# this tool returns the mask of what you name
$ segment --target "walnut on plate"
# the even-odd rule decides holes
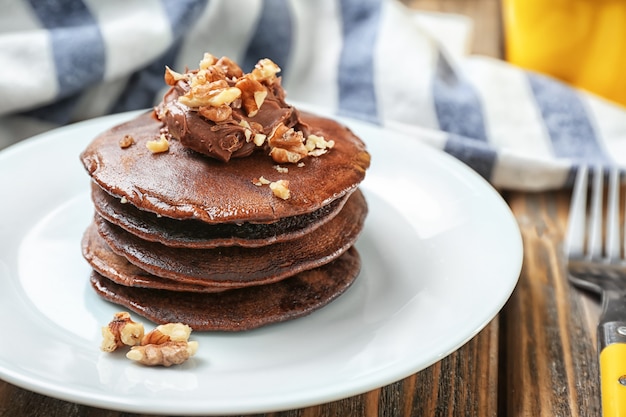
[[[113,320],[106,326],[102,327],[102,339],[101,349],[106,352],[112,352],[124,346],[130,346],[131,350],[127,352],[126,357],[143,365],[154,366],[158,365],[167,367],[183,363],[198,351],[198,342],[188,340],[192,331],[190,326],[180,323],[170,323],[157,326],[154,330],[145,333],[143,325],[132,320],[128,312],[120,312],[115,314]]]
[[[144,328],[142,324],[134,322],[131,318],[129,313],[125,312],[120,312],[115,314],[113,319],[107,326],[103,326],[101,330],[103,339],[101,345],[101,350],[108,352],[112,352],[123,346],[134,346],[140,344],[144,336]]]

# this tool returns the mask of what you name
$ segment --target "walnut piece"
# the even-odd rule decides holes
[[[226,120],[231,117],[232,113],[232,108],[225,104],[218,107],[210,106],[202,106],[198,108],[198,113],[205,118],[214,122],[221,122]]]
[[[106,326],[102,328],[103,339],[101,349],[107,352],[112,352],[122,346],[131,346],[131,350],[126,353],[127,358],[145,365],[154,365],[169,366],[183,363],[198,351],[198,342],[188,340],[192,331],[190,326],[180,323],[170,323],[160,325],[145,335],[143,324],[133,322],[128,312],[115,313],[114,319]]]
[[[261,146],[265,143],[267,136],[267,135],[259,133],[258,133],[254,135],[253,140],[256,146],[260,147]]]
[[[126,134],[121,140],[120,138],[119,144],[120,148],[125,149],[131,146],[135,143],[133,136]]]
[[[330,149],[334,147],[335,143],[334,140],[326,141],[324,137],[311,134],[313,135],[308,136],[305,143],[305,147],[308,151],[308,155],[313,156],[319,156],[325,153]]]
[[[156,344],[161,344],[170,341],[187,341],[189,338],[192,330],[190,326],[180,323],[170,323],[166,324],[160,325],[155,329],[144,335],[141,341],[141,345]]]
[[[303,158],[307,156],[308,152],[304,144],[304,140],[302,132],[287,127],[281,122],[272,133],[267,140],[270,147],[270,155],[275,162],[279,163],[297,163]]]
[[[217,58],[211,54],[207,52],[205,52],[202,59],[199,64],[199,68],[202,70],[206,70],[212,66],[217,62]]]
[[[253,179],[253,184],[257,186],[261,186],[270,184],[271,182],[262,176],[261,177],[257,179]]]
[[[166,67],[164,76],[164,80],[166,84],[171,86],[175,85],[178,81],[183,80],[187,80],[188,78],[188,74],[182,74],[175,71],[174,71],[167,66]]]
[[[169,143],[165,135],[166,134],[161,134],[159,139],[157,140],[150,140],[146,142],[146,147],[153,153],[160,153],[165,152],[169,150]]]
[[[112,352],[121,347],[126,346],[134,346],[139,344],[144,336],[144,328],[142,324],[134,322],[131,318],[129,313],[125,312],[120,312],[115,314],[113,320],[101,329],[103,338],[101,345],[101,350],[107,352]]]
[[[271,60],[266,58],[258,61],[251,73],[250,72],[251,77],[260,82],[265,82],[269,84],[273,83],[276,77],[276,74],[281,71],[280,67]]]
[[[224,71],[226,78],[231,79],[237,79],[243,76],[243,72],[241,68],[233,61],[229,57],[223,56],[213,65],[220,68]]]
[[[191,108],[230,106],[238,108],[242,106],[249,117],[254,117],[264,102],[268,92],[266,86],[273,84],[280,69],[275,63],[268,59],[263,59],[258,62],[252,72],[248,74],[244,74],[241,68],[233,61],[226,56],[219,59],[209,53],[205,53],[197,71],[193,71],[180,74],[166,67],[164,79],[168,85],[173,86],[181,80],[186,82],[190,89],[183,95],[179,96],[178,101]],[[216,123],[227,119],[222,110],[217,119],[206,117]]]
[[[290,199],[289,180],[278,180],[269,184],[269,186],[275,196],[284,200]]]
[[[218,107],[224,105],[229,105],[241,96],[241,90],[235,87],[223,87],[219,81],[216,81],[208,84],[201,84],[196,87],[193,86],[185,95],[179,96],[178,101],[189,107],[196,108],[203,106],[209,106]]]
[[[196,353],[198,347],[198,343],[194,341],[188,341],[192,330],[190,326],[180,323],[167,323],[159,326],[155,329],[148,333],[143,337],[139,346],[135,346],[126,354],[127,358],[149,366],[159,365],[168,367],[175,364],[181,364]]]
[[[258,81],[249,76],[240,78],[234,86],[241,90],[242,106],[247,113],[248,117],[255,117],[262,105],[268,93],[266,88]]]
[[[142,364],[150,366],[154,366],[158,365],[168,367],[172,365],[177,365],[181,364],[194,355],[197,351],[198,347],[198,343],[194,341],[189,342],[185,341],[170,341],[160,344],[151,344],[139,346],[133,346],[130,351],[126,354],[127,358]]]

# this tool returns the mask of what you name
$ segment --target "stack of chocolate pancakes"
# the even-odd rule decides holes
[[[353,283],[360,269],[359,255],[353,246],[363,227],[368,205],[358,187],[369,164],[369,156],[362,141],[347,128],[332,120],[305,113],[297,114],[310,133],[334,140],[334,147],[322,156],[305,158],[302,164],[281,167],[264,152],[255,152],[248,156],[224,162],[199,153],[170,138],[168,151],[161,153],[152,153],[144,143],[160,138],[164,128],[162,122],[150,111],[103,133],[91,142],[81,155],[81,159],[92,180],[92,198],[95,208],[94,220],[83,236],[82,253],[92,267],[91,284],[98,294],[109,301],[124,306],[157,323],[184,322],[197,331],[215,330],[230,331],[246,330],[306,315],[335,299]],[[277,198],[267,186],[258,184],[259,178],[288,180],[290,195],[288,199]],[[130,140],[133,146],[121,146],[119,141]]]

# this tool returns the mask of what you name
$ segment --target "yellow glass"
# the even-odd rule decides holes
[[[550,75],[626,106],[626,0],[503,0],[506,59],[513,64]]]

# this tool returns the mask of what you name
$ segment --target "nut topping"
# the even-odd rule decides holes
[[[197,352],[198,347],[198,343],[194,341],[189,342],[185,341],[169,341],[161,344],[151,344],[139,346],[134,346],[126,355],[127,358],[147,366],[153,366],[158,365],[168,367],[172,365],[178,365],[183,363]]]
[[[166,84],[171,86],[175,85],[178,81],[183,80],[187,80],[189,75],[185,74],[181,74],[175,71],[174,71],[167,66],[166,67],[164,76],[164,80]]]
[[[224,56],[219,59],[214,65],[223,69],[227,79],[237,79],[243,76],[243,72],[241,68],[233,61],[229,58]]]
[[[243,77],[236,82],[235,86],[241,90],[242,94],[242,106],[247,113],[248,117],[255,117],[259,109],[262,105],[268,93],[266,88],[261,83],[250,77]]]
[[[226,120],[230,118],[232,114],[232,108],[225,104],[218,107],[208,106],[202,106],[198,108],[198,113],[205,118],[214,122],[221,122]]]
[[[275,196],[284,200],[290,199],[289,180],[278,180],[269,184],[269,187],[272,191]]]
[[[154,365],[169,366],[183,363],[197,352],[198,342],[188,340],[192,330],[190,326],[180,323],[170,323],[161,325],[144,335],[144,329],[142,324],[133,322],[128,312],[115,313],[114,319],[106,326],[102,328],[103,339],[101,349],[107,352],[112,352],[123,346],[131,346],[131,350],[127,352],[126,357],[141,364],[152,366]]]
[[[227,163],[231,158],[244,158],[259,150],[265,152],[278,164],[300,164],[306,157],[319,157],[333,148],[334,142],[317,135],[310,135],[309,127],[302,122],[297,110],[285,102],[285,94],[278,75],[282,69],[270,59],[260,59],[250,73],[244,73],[236,63],[227,57],[217,58],[209,53],[205,53],[196,70],[187,70],[183,75],[166,67],[165,80],[172,87],[154,113],[167,129],[166,138],[178,140],[182,146]],[[154,152],[165,152],[168,148],[165,139],[148,146]]]
[[[141,341],[141,345],[154,344],[161,344],[170,341],[186,341],[188,340],[192,330],[190,326],[180,323],[167,323],[169,324],[160,325],[155,329],[144,335]]]
[[[101,350],[108,352],[112,352],[121,347],[126,346],[134,346],[139,344],[144,336],[144,328],[142,324],[134,322],[131,318],[129,313],[125,312],[120,312],[115,314],[113,320],[101,329],[103,339],[101,345]]]
[[[169,143],[165,135],[166,134],[161,134],[159,139],[157,140],[150,140],[146,142],[146,147],[153,153],[160,153],[165,152],[169,150]]]
[[[303,158],[307,156],[308,152],[303,142],[304,142],[302,132],[296,131],[292,128],[288,128],[283,124],[281,123],[268,138],[268,143],[270,147],[270,155],[276,163],[297,163]]]
[[[279,66],[269,59],[265,58],[260,60],[255,66],[255,67],[251,73],[251,76],[256,80],[260,82],[266,82],[270,84],[273,83],[274,79],[276,78],[276,74],[280,72],[281,70]]]
[[[135,143],[133,136],[126,134],[126,136],[125,134],[121,140],[120,138],[119,144],[120,148],[125,149],[131,146]]]
[[[201,70],[205,70],[209,68],[214,65],[217,61],[217,58],[211,54],[207,52],[203,54],[203,58],[200,62],[199,65],[199,69]]]

